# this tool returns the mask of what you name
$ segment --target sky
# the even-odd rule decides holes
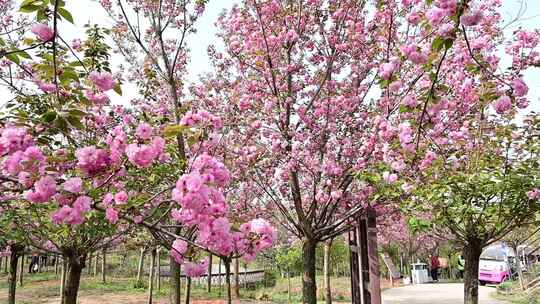
[[[197,26],[198,32],[187,39],[191,59],[188,65],[188,81],[193,82],[197,81],[199,75],[212,71],[207,54],[207,46],[213,44],[219,48],[223,45],[216,37],[217,30],[215,23],[220,13],[241,2],[240,0],[210,0],[203,15],[198,21]],[[78,36],[82,30],[82,26],[87,23],[96,23],[103,26],[112,26],[112,21],[96,0],[66,0],[68,9],[72,13],[77,24],[73,26],[66,23],[62,23],[61,34],[69,41]],[[524,0],[525,12],[521,22],[507,29],[509,35],[519,25],[527,29],[540,29],[540,0]],[[529,109],[540,112],[540,69],[536,68],[523,75],[530,88],[528,96],[531,103]],[[501,0],[503,4],[501,13],[505,20],[511,20],[520,10],[520,0]],[[124,96],[111,96],[114,102],[125,102],[131,97],[135,97],[135,87],[123,87]],[[4,88],[0,88],[1,94]]]

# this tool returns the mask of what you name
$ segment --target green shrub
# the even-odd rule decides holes
[[[275,286],[277,281],[278,275],[277,271],[273,270],[265,270],[263,283],[265,287],[273,287]]]

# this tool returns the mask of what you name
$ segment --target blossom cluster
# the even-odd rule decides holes
[[[191,127],[197,126],[200,127],[211,127],[215,129],[219,129],[223,126],[220,117],[214,115],[204,110],[200,110],[195,112],[189,111],[183,116],[180,123],[183,125]]]
[[[0,253],[0,257],[9,257],[11,254],[11,247],[9,246],[5,246],[7,247],[1,248]]]
[[[229,171],[222,163],[207,154],[203,154],[195,159],[191,168],[190,172],[181,176],[172,192],[172,197],[181,207],[172,211],[172,218],[178,222],[188,226],[194,226],[198,227],[197,242],[212,251],[225,256],[235,253],[243,255],[244,259],[250,260],[259,252],[268,248],[276,240],[276,233],[273,227],[263,219],[255,219],[241,225],[238,231],[234,231],[227,217],[228,208],[222,191],[230,179]],[[188,247],[186,242],[182,240],[176,240],[172,246],[171,254],[177,262],[186,264],[186,274],[195,276],[200,275],[205,271],[208,261],[202,260],[197,263],[186,262],[184,256]]]
[[[532,200],[535,199],[540,200],[540,189],[536,188],[532,190],[531,190],[526,193],[527,197]]]

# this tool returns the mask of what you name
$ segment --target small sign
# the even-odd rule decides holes
[[[382,256],[382,258],[390,274],[393,279],[397,279],[401,278],[401,274],[400,273],[395,266],[391,258],[387,252],[385,252]]]

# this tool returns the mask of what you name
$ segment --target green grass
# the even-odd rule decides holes
[[[495,295],[495,298],[506,301],[513,304],[540,304],[540,291],[538,291],[531,294],[528,294],[521,292],[508,295],[500,294]]]
[[[526,293],[521,290],[518,281],[510,281],[502,284],[498,287],[498,292],[495,296],[495,298],[506,301],[513,304],[540,304],[540,289],[533,293]]]
[[[56,278],[54,273],[43,273],[29,274],[25,273],[23,277],[23,285],[25,285],[28,283],[33,283],[52,280]],[[0,273],[0,289],[3,288],[8,288],[8,284],[7,279],[8,278],[7,274]]]
[[[246,298],[260,300],[267,300],[276,303],[287,303],[288,297],[288,286],[287,279],[283,278],[279,278],[274,287],[262,288],[254,290],[241,290],[242,298]],[[334,302],[339,302],[341,301],[350,302],[350,278],[346,277],[332,277],[331,280],[332,291]],[[301,277],[293,277],[291,280],[291,303],[298,303],[302,302],[302,298]],[[318,290],[317,295],[319,301],[324,302],[323,277],[321,276],[317,276],[317,282]]]
[[[147,293],[147,276],[137,288],[135,278],[127,278],[107,277],[107,282],[103,284],[99,275],[96,277],[84,274],[82,278],[79,292],[80,296],[87,296],[109,294],[143,294]],[[60,289],[59,275],[57,278],[53,273],[38,273],[40,274],[25,275],[23,287],[18,287],[17,292],[20,296],[20,304],[36,304],[33,299],[42,299],[59,297]],[[287,303],[288,293],[287,294],[288,286],[287,279],[283,278],[278,278],[274,287],[264,287],[264,286],[245,288],[243,285],[240,291],[242,299],[266,300],[276,303]],[[191,293],[193,299],[224,299],[226,294],[225,286],[212,286],[212,293],[207,293],[205,284],[199,285],[193,283]],[[333,293],[333,297],[336,302],[350,301],[350,282],[348,277],[331,278]],[[291,303],[301,303],[301,277],[293,277],[291,280]],[[157,286],[155,286],[155,298],[168,297],[169,291],[169,281],[166,279],[162,279],[161,286],[161,290],[157,290]],[[320,301],[324,301],[322,276],[317,276],[318,296]],[[0,274],[0,288],[7,288],[7,276]],[[184,294],[185,283],[183,280],[182,286]]]

